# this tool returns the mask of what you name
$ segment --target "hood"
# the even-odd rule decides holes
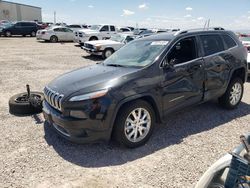
[[[110,66],[106,66],[102,64],[97,64],[95,65],[79,69],[62,75],[55,79],[50,83],[48,85],[49,88],[60,94],[62,94],[66,97],[72,95],[73,93],[80,92],[83,94],[86,93],[100,90],[109,88],[119,83],[119,79],[123,77],[125,79],[129,78],[124,76],[137,71],[138,69],[134,68],[114,67]]]
[[[92,41],[86,42],[87,44],[96,45],[110,45],[117,44],[121,44],[123,43],[111,40],[95,40],[97,41]]]

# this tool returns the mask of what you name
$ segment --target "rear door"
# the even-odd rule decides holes
[[[13,28],[12,33],[14,35],[23,35],[24,34],[24,30],[23,27],[22,22],[19,22],[15,24]]]
[[[220,96],[223,92],[225,87],[226,87],[228,81],[228,77],[230,69],[228,59],[230,55],[225,51],[225,47],[222,38],[220,34],[209,34],[205,35],[201,35],[199,36],[201,43],[201,44],[203,51],[203,56],[205,64],[205,99],[209,100],[210,99]]]
[[[163,71],[162,96],[164,107],[164,113],[165,115],[171,112],[189,105],[196,104],[202,101],[203,95],[204,71],[204,63],[199,51],[198,52],[197,38],[192,36],[193,37],[186,37],[181,39],[174,44],[167,56],[163,61],[168,62],[169,67],[163,69]]]
[[[66,28],[64,28],[65,34],[65,38],[66,36],[65,40],[69,41],[73,41],[74,34],[72,29]]]

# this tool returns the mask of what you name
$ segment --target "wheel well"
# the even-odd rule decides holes
[[[244,83],[245,82],[245,78],[246,74],[245,68],[238,68],[240,69],[236,69],[233,73],[231,79],[236,78],[236,77],[241,79],[243,82]]]
[[[138,100],[142,100],[150,104],[153,109],[155,113],[156,122],[159,123],[161,123],[160,113],[155,102],[153,98],[149,96],[142,96],[144,97],[137,98],[133,100],[131,100],[122,104],[119,108],[118,113],[117,111],[116,118],[117,116],[123,107],[128,104]]]
[[[91,40],[95,40],[93,39],[97,40],[99,39],[95,36],[93,36],[89,38],[89,42]]]
[[[114,49],[110,47],[104,49],[106,50],[104,51],[108,50],[112,50],[113,53],[114,51]]]

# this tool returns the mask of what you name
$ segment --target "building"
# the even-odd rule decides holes
[[[39,7],[28,5],[11,2],[0,0],[0,20],[19,21],[33,21],[37,20],[38,21],[42,21],[42,18],[41,7]]]

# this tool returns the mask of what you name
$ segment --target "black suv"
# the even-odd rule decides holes
[[[15,22],[17,23],[5,25],[2,29],[2,34],[6,36],[7,37],[9,37],[13,35],[20,35],[24,36],[29,35],[33,37],[37,36],[36,35],[37,30],[38,30],[42,28],[34,22]]]
[[[126,45],[115,53],[102,63],[70,72],[57,78],[45,87],[44,92],[46,99],[43,104],[44,118],[64,137],[72,141],[83,143],[104,140],[108,140],[112,137],[122,144],[129,147],[136,147],[145,143],[152,133],[156,122],[163,122],[169,113],[191,105],[198,104],[216,98],[223,107],[230,109],[236,108],[242,99],[243,91],[243,85],[247,77],[247,51],[234,33],[220,28],[215,29],[178,31],[177,33],[168,33],[155,35],[134,41]]]

